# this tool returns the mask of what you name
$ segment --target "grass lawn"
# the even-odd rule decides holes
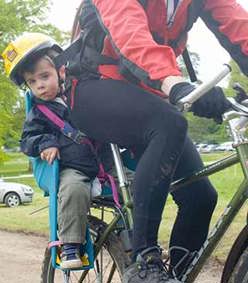
[[[5,180],[11,182],[16,182],[26,184],[31,186],[35,190],[33,201],[31,204],[27,204],[14,208],[7,208],[4,204],[0,204],[0,229],[6,229],[15,231],[34,232],[32,233],[44,234],[48,235],[48,209],[44,209],[37,213],[31,214],[35,211],[48,205],[48,198],[44,198],[42,191],[38,187],[33,177],[28,178],[19,178],[12,180],[13,179]],[[28,160],[23,154],[17,153],[13,153],[9,154],[9,158],[10,157],[7,161],[0,165],[0,178],[3,177],[16,176],[24,174],[31,174],[28,170],[29,165]]]
[[[17,182],[28,184],[34,188],[35,192],[32,204],[20,206],[16,208],[8,208],[4,205],[0,204],[0,229],[29,232],[48,235],[48,209],[43,209],[36,213],[32,214],[34,212],[48,205],[48,198],[44,198],[41,190],[37,186],[33,178],[14,179]],[[241,183],[242,177],[242,173],[239,165],[234,165],[234,166],[212,176],[210,178],[217,190],[219,197],[217,207],[215,211],[211,225],[215,222],[218,217],[220,216],[235,190],[237,184]],[[214,254],[220,261],[224,261],[226,255],[231,246],[231,244],[236,237],[243,226],[246,220],[247,206],[244,206],[226,234],[224,238],[220,243]],[[0,177],[24,174],[28,174],[28,161],[26,157],[21,154],[11,153],[9,160],[0,166]],[[169,197],[164,211],[162,223],[159,234],[160,241],[166,246],[168,241],[172,225],[176,215],[176,207],[171,197]],[[204,162],[208,163],[224,156],[223,152],[218,154],[207,154],[203,155]]]

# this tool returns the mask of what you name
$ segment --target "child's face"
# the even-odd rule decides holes
[[[34,71],[32,72],[24,72],[23,76],[25,80],[26,83],[36,97],[43,100],[48,101],[55,99],[60,89],[59,87],[58,76],[57,72],[54,66],[45,58],[40,58],[35,65]]]

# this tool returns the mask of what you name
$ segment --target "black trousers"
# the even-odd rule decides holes
[[[139,160],[136,170],[134,182],[134,222],[133,239],[134,255],[145,248],[156,245],[159,226],[168,192],[169,185],[173,178],[178,178],[203,166],[198,153],[187,136],[187,123],[184,117],[174,107],[158,97],[134,85],[122,81],[106,80],[88,80],[79,82],[76,90],[74,107],[72,113],[72,118],[75,125],[90,137],[98,141],[106,143],[114,143],[126,147],[131,147]],[[199,249],[207,235],[210,219],[216,203],[217,196],[215,191],[206,178],[181,189],[172,196],[179,208],[177,218],[171,235],[170,246],[181,246],[192,251]],[[172,260],[173,265],[181,254],[174,252]]]

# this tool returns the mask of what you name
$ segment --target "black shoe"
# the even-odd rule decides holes
[[[156,246],[154,247],[148,248],[142,251],[136,258],[136,262],[132,264],[124,271],[123,278],[123,283],[179,283],[179,281],[172,279],[170,279],[168,273],[163,264],[161,257],[161,249]]]

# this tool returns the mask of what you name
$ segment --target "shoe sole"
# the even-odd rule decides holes
[[[78,259],[77,260],[73,260],[62,262],[61,261],[60,267],[63,269],[70,269],[81,268],[82,266],[82,261]]]

